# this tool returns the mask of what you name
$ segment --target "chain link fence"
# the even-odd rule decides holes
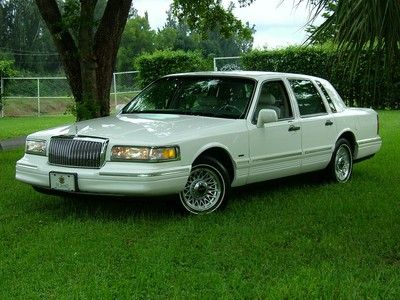
[[[218,57],[214,58],[214,71],[228,71],[243,70],[243,66],[242,64],[241,57]]]
[[[74,106],[74,101],[66,77],[8,77],[0,79],[0,103],[1,117],[7,116],[58,115],[71,112]],[[127,72],[115,72],[113,75],[110,97],[110,107],[112,111],[117,104],[124,104],[130,101],[140,90],[140,83],[138,79],[138,71],[129,71]],[[230,71],[243,69],[241,57],[216,57],[214,60],[214,71]]]
[[[0,89],[1,101],[0,103],[1,117],[7,116],[58,115],[71,112],[75,104],[66,77],[8,77],[0,79]],[[110,98],[111,110],[118,104],[127,103],[141,90],[137,76],[139,71],[130,71],[128,72],[117,72],[113,74]]]

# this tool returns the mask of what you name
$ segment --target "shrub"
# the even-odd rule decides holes
[[[13,66],[14,62],[10,60],[0,60],[0,79],[4,77],[14,76],[16,73],[16,72]],[[3,94],[0,90],[0,112],[3,108]],[[4,82],[0,83],[3,84],[4,84]],[[2,88],[4,89],[4,85]]]
[[[392,71],[389,76],[385,76],[383,60],[381,53],[374,53],[371,55],[364,54],[359,62],[358,66],[353,76],[351,76],[350,67],[346,59],[345,54],[340,55],[331,48],[321,47],[289,47],[284,49],[269,51],[252,51],[242,57],[243,64],[245,69],[250,70],[284,72],[306,74],[324,78],[330,81],[336,88],[348,105],[355,106],[371,106],[377,108],[399,108],[400,102],[400,93],[398,87],[400,83],[400,62],[395,66],[390,66]],[[367,71],[372,68],[372,72]]]
[[[142,86],[145,86],[155,80],[162,76],[173,73],[177,73],[206,70],[209,68],[205,60],[200,53],[196,52],[173,51],[169,50],[165,50],[163,51],[157,51],[151,54],[145,54],[138,57],[135,62],[135,66],[138,71]]]
[[[6,77],[15,76],[16,72],[13,65],[14,63],[13,61],[9,60],[0,60],[0,78],[2,77]]]

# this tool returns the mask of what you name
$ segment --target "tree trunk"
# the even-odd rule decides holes
[[[98,87],[98,102],[100,106],[100,111],[101,115],[109,115],[110,105],[110,91],[112,80],[118,49],[123,31],[129,14],[132,0],[109,0],[106,7],[103,17],[96,32],[94,44],[95,54],[98,59],[97,79]]]
[[[98,95],[97,91],[98,83],[96,79],[97,65],[96,57],[94,53],[94,36],[93,32],[94,22],[94,12],[97,0],[81,0],[81,9],[79,29],[78,44],[80,55],[81,78],[82,84],[82,95],[83,101],[81,105],[77,105],[77,116],[78,120],[99,117],[100,113],[96,102]]]
[[[36,0],[36,3],[41,14],[49,30],[61,59],[73,96],[77,104],[82,103],[82,91],[81,72],[79,60],[79,54],[73,38],[69,31],[62,29],[62,17],[58,6],[56,0]]]
[[[56,0],[35,0],[40,12],[51,34],[62,61],[67,78],[76,102],[78,120],[109,115],[110,107],[110,90],[117,53],[122,33],[127,20],[132,0],[108,0],[104,13],[100,21],[96,33],[94,33],[95,24],[93,15],[97,0],[80,0],[81,5],[78,44],[77,46],[69,30],[63,27],[62,17]]]

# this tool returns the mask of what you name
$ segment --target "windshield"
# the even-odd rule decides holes
[[[235,119],[244,118],[254,90],[255,81],[249,79],[226,77],[218,77],[180,76],[163,78],[153,83],[138,95],[123,109],[122,113],[154,113],[177,114],[200,115]]]

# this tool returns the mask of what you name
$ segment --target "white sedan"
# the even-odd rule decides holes
[[[294,73],[241,72],[204,72],[180,74],[165,76],[148,86],[115,116],[89,120],[32,134],[27,137],[25,156],[16,163],[16,179],[31,185],[38,191],[119,195],[152,195],[179,194],[182,204],[188,211],[196,214],[212,212],[226,203],[230,188],[261,181],[324,169],[336,182],[345,183],[352,174],[353,163],[373,156],[381,147],[378,115],[374,110],[363,108],[347,108],[336,91],[328,81],[318,78]]]

